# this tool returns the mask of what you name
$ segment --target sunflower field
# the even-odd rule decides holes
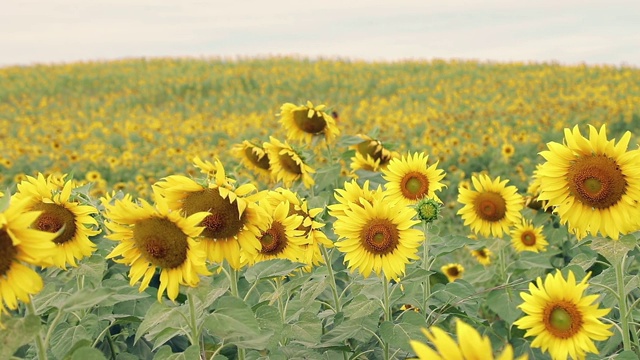
[[[276,57],[236,59],[144,59],[0,68],[0,314],[0,359],[456,359],[639,359],[640,344],[640,68],[626,67],[448,60],[381,62]]]

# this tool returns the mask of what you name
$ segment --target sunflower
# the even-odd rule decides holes
[[[532,175],[526,192],[527,194],[525,198],[525,206],[534,210],[539,210],[546,207],[548,211],[552,210],[546,206],[546,201],[544,202],[539,200],[540,188],[541,183],[538,174],[538,172],[541,166],[542,165],[538,164]]]
[[[493,252],[487,248],[485,247],[479,249],[471,250],[471,255],[481,264],[485,266],[490,265],[492,260],[491,259],[492,255],[493,257]]]
[[[401,156],[396,152],[388,150],[381,141],[366,135],[360,134],[355,135],[363,140],[349,147],[356,151],[356,158],[359,153],[362,159],[372,159],[381,168],[385,168],[389,163],[392,158]],[[352,162],[355,160],[352,157]]]
[[[287,131],[287,139],[293,141],[297,141],[301,143],[309,143],[313,140],[314,136],[324,135],[325,141],[331,142],[338,136],[340,132],[333,117],[324,111],[325,105],[314,106],[309,100],[305,105],[297,105],[290,103],[286,103],[281,106],[280,121]]]
[[[260,233],[259,228],[266,226],[267,217],[257,205],[250,194],[256,190],[255,186],[251,184],[245,184],[236,188],[232,184],[231,179],[226,178],[225,170],[220,162],[216,161],[215,181],[207,184],[201,184],[189,178],[179,175],[171,175],[154,184],[154,190],[167,199],[168,206],[173,210],[179,211],[186,216],[201,212],[209,212],[199,225],[205,228],[201,234],[202,242],[209,261],[219,264],[226,260],[234,269],[240,269],[242,265],[240,258],[241,251],[254,255],[260,250],[261,246],[258,237]]]
[[[201,173],[206,175],[211,178],[215,177],[216,172],[217,168],[216,164],[209,162],[211,161],[202,160],[199,156],[195,156],[192,160],[193,164],[193,166],[199,169]]]
[[[599,295],[582,296],[588,286],[587,282],[588,276],[577,284],[573,272],[569,271],[567,280],[559,270],[554,274],[547,274],[543,284],[542,278],[538,277],[535,284],[529,283],[529,293],[521,292],[521,296],[524,301],[519,307],[526,315],[515,322],[518,328],[526,330],[525,336],[535,336],[530,347],[540,348],[544,352],[548,351],[553,359],[567,359],[569,355],[574,359],[584,359],[587,352],[599,353],[592,340],[601,341],[608,339],[612,334],[609,329],[612,325],[603,324],[598,318],[604,316],[609,313],[610,309],[599,309],[597,302]]]
[[[541,184],[540,200],[548,201],[547,206],[552,206],[560,218],[562,224],[568,224],[569,230],[575,233],[578,238],[582,238],[588,234],[596,235],[597,233],[616,239],[622,234],[630,233],[639,229],[638,219],[640,208],[636,205],[640,199],[640,150],[626,151],[632,134],[627,131],[617,144],[612,140],[607,140],[605,124],[599,130],[589,125],[589,139],[583,137],[576,125],[573,130],[565,129],[565,144],[553,142],[547,144],[549,150],[540,153],[546,160],[540,168],[538,173]]]
[[[415,153],[414,155],[408,154],[406,158],[403,155],[401,159],[396,158],[391,160],[389,166],[383,170],[383,178],[388,182],[384,185],[388,192],[389,200],[394,202],[398,201],[400,205],[412,205],[424,198],[429,198],[441,202],[434,192],[439,191],[446,186],[440,182],[444,177],[444,171],[437,168],[438,162],[428,167],[428,156],[423,153]]]
[[[65,269],[67,264],[73,267],[77,266],[76,261],[91,255],[96,249],[96,245],[89,238],[100,233],[97,222],[92,215],[98,215],[98,211],[95,207],[88,205],[81,205],[79,201],[72,200],[72,192],[76,187],[71,179],[63,184],[58,183],[55,178],[50,176],[46,180],[42,174],[38,174],[37,178],[27,176],[26,180],[17,185],[18,191],[15,195],[16,200],[29,199],[28,210],[40,211],[40,215],[31,226],[38,230],[46,231],[57,234],[53,241],[56,245],[57,252],[51,258],[53,265]]]
[[[380,165],[381,161],[380,159],[374,159],[368,154],[363,155],[357,152],[351,159],[350,167],[352,176],[357,177],[356,171],[363,170],[373,172],[377,172],[381,170],[382,166]]]
[[[500,355],[494,357],[493,349],[489,337],[480,335],[477,330],[460,320],[456,319],[456,334],[458,343],[445,331],[435,326],[433,326],[428,329],[422,329],[422,332],[433,345],[433,348],[424,343],[417,340],[411,340],[410,343],[419,360],[440,360],[451,359],[470,360],[474,359],[497,360],[513,360],[513,350],[510,344],[507,344]],[[518,360],[527,360],[528,356],[526,354],[518,358]]]
[[[147,288],[156,271],[156,267],[160,269],[160,285],[156,296],[160,302],[165,289],[170,300],[175,300],[179,293],[179,285],[197,286],[200,280],[199,275],[210,275],[205,264],[206,254],[200,242],[194,239],[205,229],[198,225],[210,214],[206,212],[199,212],[183,218],[178,212],[171,210],[163,197],[155,196],[156,204],[152,205],[141,199],[136,203],[128,197],[110,202],[102,202],[106,210],[105,225],[111,232],[106,238],[120,242],[106,258],[121,257],[113,260],[130,266],[129,277],[132,286],[142,279],[139,289],[141,293]]]
[[[55,245],[53,241],[58,234],[33,229],[31,225],[41,214],[37,211],[28,211],[30,199],[19,200],[15,198],[3,199],[3,203],[9,205],[4,209],[0,209],[0,314],[7,312],[5,306],[13,310],[17,308],[19,300],[25,303],[31,301],[29,296],[39,293],[44,285],[40,275],[27,265],[47,266],[55,251]]]
[[[455,263],[452,263],[444,265],[441,268],[442,273],[446,276],[449,281],[452,282],[458,279],[461,279],[463,274],[465,270],[463,266],[460,264]]]
[[[301,179],[305,187],[309,188],[315,183],[310,174],[315,173],[315,170],[305,163],[304,160],[286,141],[283,143],[270,136],[270,142],[265,142],[263,146],[268,156],[271,172],[271,177],[277,181],[282,181],[285,187],[290,187],[296,181]]]
[[[458,201],[464,205],[457,213],[464,221],[465,226],[469,225],[475,233],[479,233],[486,237],[492,235],[498,237],[509,231],[509,227],[520,219],[520,211],[523,207],[523,200],[522,196],[518,194],[516,186],[506,186],[508,180],[501,181],[499,176],[493,181],[486,175],[482,173],[479,177],[473,176],[472,181],[475,190],[459,188],[459,192]]]
[[[261,232],[258,239],[262,247],[258,253],[254,254],[243,253],[243,257],[251,264],[262,261],[273,259],[288,259],[294,262],[304,262],[306,241],[304,235],[304,230],[299,230],[304,218],[299,215],[289,213],[290,205],[288,201],[281,202],[275,207],[271,205],[268,199],[264,199],[259,202],[260,206],[268,216],[267,225],[260,228]]]
[[[247,168],[250,169],[261,178],[265,179],[269,179],[271,173],[270,168],[269,157],[264,149],[258,145],[254,144],[249,141],[245,140],[240,144],[235,144],[231,151],[240,159],[242,164]]]
[[[417,215],[414,208],[397,205],[390,206],[388,201],[375,201],[371,202],[361,197],[358,203],[349,203],[349,209],[344,209],[344,214],[338,215],[334,225],[335,233],[340,237],[335,244],[339,251],[345,253],[344,261],[348,263],[348,268],[352,270],[357,269],[366,278],[373,271],[379,276],[382,271],[387,280],[395,279],[405,274],[405,266],[412,260],[418,259],[416,253],[424,241],[424,232],[411,228],[420,222],[414,219]]]
[[[270,203],[272,207],[276,207],[279,203],[287,201],[290,205],[288,215],[297,215],[302,216],[302,221],[297,230],[303,231],[302,235],[306,241],[303,246],[305,253],[302,263],[309,264],[303,269],[309,271],[315,266],[325,263],[319,246],[323,246],[327,248],[333,247],[333,242],[328,239],[321,229],[325,224],[318,221],[318,215],[325,210],[322,208],[313,208],[309,209],[306,199],[302,199],[295,193],[287,189],[279,188],[274,191],[269,191],[265,199]]]
[[[515,153],[515,149],[513,145],[511,144],[505,143],[501,148],[501,154],[504,160],[507,161],[513,157]]]
[[[545,236],[542,234],[543,226],[536,227],[529,221],[522,219],[521,223],[516,225],[511,231],[511,236],[512,238],[511,243],[517,252],[529,251],[536,252],[542,252],[546,251],[546,247],[549,243],[547,242]]]
[[[380,186],[374,190],[369,190],[369,180],[366,180],[361,187],[355,179],[350,182],[344,182],[344,189],[335,189],[334,197],[339,202],[328,206],[329,212],[330,215],[337,218],[345,215],[345,211],[350,209],[352,203],[359,204],[362,206],[361,200],[365,200],[371,203],[375,201],[381,201],[383,194]]]

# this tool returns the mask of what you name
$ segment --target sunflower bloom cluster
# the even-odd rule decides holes
[[[40,217],[41,211],[29,211],[30,202],[28,198],[20,200],[13,197],[3,195],[0,211],[0,315],[7,313],[7,308],[13,310],[17,309],[19,300],[26,304],[30,302],[30,296],[42,291],[43,283],[41,276],[29,266],[50,266],[51,257],[56,253],[56,246],[53,240],[57,237],[57,233],[37,230],[31,226]]]
[[[197,225],[204,228],[200,235],[200,239],[202,243],[208,260],[217,264],[221,264],[225,261],[235,269],[240,269],[243,265],[241,261],[241,253],[247,253],[251,256],[255,255],[260,251],[261,247],[258,237],[261,233],[260,229],[266,227],[267,217],[262,209],[257,205],[256,200],[261,196],[253,193],[257,191],[253,184],[246,184],[236,187],[233,180],[226,177],[226,173],[221,161],[215,160],[215,178],[199,182],[193,179],[180,175],[171,175],[154,184],[154,191],[165,199],[170,209],[178,212],[187,217],[197,213],[205,212],[209,214]]]
[[[562,224],[567,224],[568,228],[580,239],[589,234],[595,235],[599,233],[617,240],[621,234],[626,234],[640,229],[639,217],[640,208],[636,205],[640,199],[640,150],[627,150],[632,134],[627,131],[616,144],[615,140],[607,140],[606,126],[602,125],[599,130],[589,125],[589,139],[584,137],[577,126],[564,130],[565,140],[563,144],[553,142],[547,143],[548,149],[540,153],[545,159],[538,172],[540,180],[540,194],[537,199],[547,202],[546,206],[551,207],[559,216]]]
[[[494,352],[489,337],[480,335],[474,328],[460,320],[456,319],[456,333],[457,341],[445,331],[435,325],[427,329],[422,329],[423,333],[432,344],[433,347],[415,339],[410,340],[410,345],[420,360],[447,360],[451,359],[470,360],[480,359],[493,360],[514,360],[514,353],[511,345],[507,344],[500,355],[494,356]],[[526,354],[517,358],[517,360],[527,360],[528,356]]]
[[[441,202],[436,193],[446,186],[442,182],[445,175],[443,170],[437,168],[438,162],[430,166],[428,164],[428,156],[423,153],[415,153],[412,155],[402,156],[402,159],[395,158],[391,160],[388,167],[382,170],[383,174],[383,178],[388,182],[384,185],[388,192],[389,200],[397,202],[401,205],[414,205],[419,201],[426,198],[435,200]]]
[[[520,295],[525,302],[518,307],[527,315],[513,323],[519,328],[526,330],[525,337],[534,336],[531,347],[539,348],[544,352],[548,352],[554,360],[568,359],[569,355],[573,359],[584,359],[587,352],[599,354],[593,342],[607,340],[612,334],[609,329],[612,325],[603,324],[598,318],[602,317],[609,313],[610,309],[599,309],[597,303],[599,295],[583,295],[588,287],[588,276],[577,284],[574,273],[570,271],[566,280],[559,270],[554,274],[548,274],[544,280],[540,276],[536,280],[536,284],[530,283],[528,293],[521,291]]]
[[[276,181],[281,181],[285,187],[291,187],[296,180],[301,180],[306,188],[309,188],[315,184],[314,178],[310,175],[316,171],[304,162],[303,157],[286,142],[281,142],[274,137],[270,137],[270,141],[263,144],[265,150],[268,156],[272,179]]]
[[[340,132],[333,117],[325,112],[326,105],[319,105],[315,106],[309,100],[305,105],[296,105],[292,103],[286,103],[281,106],[280,118],[280,122],[287,131],[287,139],[291,141],[296,141],[299,143],[310,143],[315,136],[323,136],[328,143],[333,142]]]
[[[72,191],[78,187],[73,180],[66,181],[50,176],[45,178],[41,173],[36,178],[29,176],[23,181],[17,185],[18,192],[14,195],[17,201],[27,200],[27,210],[41,212],[31,227],[36,229],[58,234],[53,240],[56,246],[56,251],[52,258],[52,265],[65,269],[67,265],[77,267],[77,261],[91,255],[98,248],[89,238],[100,233],[97,222],[93,216],[98,214],[98,210],[93,206],[82,204],[73,198]]]
[[[516,186],[507,186],[508,180],[501,181],[500,176],[492,180],[487,174],[482,174],[477,177],[473,175],[472,180],[474,190],[459,187],[458,201],[464,205],[457,213],[464,221],[464,226],[470,226],[473,231],[486,237],[491,236],[502,237],[504,233],[508,233],[511,225],[520,220],[521,216],[520,212],[524,205],[522,196],[518,194]]]

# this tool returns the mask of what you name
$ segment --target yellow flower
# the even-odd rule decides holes
[[[157,269],[160,269],[160,285],[156,296],[160,302],[165,289],[170,300],[175,300],[179,293],[179,286],[184,285],[192,287],[197,286],[200,280],[199,275],[211,275],[205,266],[206,254],[200,242],[196,241],[196,237],[202,232],[203,227],[198,226],[209,213],[200,211],[185,218],[175,211],[171,210],[163,197],[156,196],[156,204],[152,205],[141,199],[136,204],[129,196],[119,200],[115,200],[113,204],[107,201],[102,202],[106,210],[106,219],[105,226],[112,232],[106,237],[119,243],[106,258],[118,258],[113,260],[130,266],[129,277],[132,286],[142,279],[139,289],[141,293],[147,288]]]
[[[306,164],[302,158],[290,145],[285,142],[283,143],[270,136],[270,142],[265,142],[263,145],[268,155],[272,177],[277,181],[282,181],[285,187],[290,187],[296,180],[301,180],[306,188],[310,188],[315,183],[310,174],[316,171]]]
[[[598,130],[589,125],[589,139],[583,137],[576,125],[573,130],[565,129],[565,144],[553,142],[547,144],[549,150],[539,153],[547,160],[538,171],[540,179],[540,194],[538,199],[548,201],[547,206],[552,206],[560,218],[562,224],[567,224],[570,231],[574,232],[579,239],[589,234],[600,234],[616,239],[621,235],[638,230],[640,226],[638,221],[640,208],[636,205],[640,199],[640,150],[626,151],[632,134],[627,131],[617,144],[612,140],[607,140],[605,124]]]
[[[429,339],[433,347],[414,339],[410,341],[410,343],[419,360],[474,360],[478,359],[489,360],[513,360],[513,350],[510,344],[507,344],[500,355],[494,356],[493,349],[489,337],[480,335],[477,330],[460,320],[456,319],[456,334],[458,341],[457,343],[447,332],[435,326],[433,326],[428,329],[422,329],[423,334]],[[527,360],[528,356],[526,354],[518,358],[518,360]]]
[[[526,315],[514,323],[518,328],[526,330],[525,337],[535,336],[530,347],[539,348],[544,352],[549,352],[554,360],[566,359],[570,356],[574,359],[584,359],[587,352],[599,354],[592,340],[601,341],[608,339],[612,334],[609,329],[612,325],[603,324],[598,318],[604,316],[609,313],[610,309],[599,309],[597,302],[599,295],[582,296],[588,286],[588,275],[578,284],[573,273],[569,270],[568,279],[564,279],[562,273],[558,270],[555,275],[547,274],[544,283],[541,277],[537,277],[535,285],[530,282],[529,293],[523,292],[519,293],[525,302],[519,306]]]
[[[445,186],[441,181],[445,176],[443,170],[437,168],[438,162],[430,166],[428,164],[428,156],[423,153],[415,153],[412,157],[411,153],[399,159],[395,158],[391,160],[387,168],[382,170],[384,179],[387,181],[385,187],[388,193],[389,201],[397,202],[401,205],[411,205],[416,203],[423,198],[429,198],[441,202],[437,196],[435,191],[439,191]]]
[[[536,227],[528,220],[522,219],[521,223],[516,225],[511,231],[511,236],[512,238],[511,243],[517,252],[529,251],[536,252],[542,252],[546,251],[546,247],[548,244],[545,237],[542,232],[543,228],[542,226]]]
[[[459,188],[458,202],[465,205],[456,213],[462,217],[465,226],[470,226],[475,233],[479,233],[486,237],[492,235],[496,237],[502,237],[503,233],[508,232],[511,225],[519,220],[521,216],[520,211],[523,207],[523,200],[522,196],[518,194],[516,186],[506,186],[508,180],[501,181],[499,176],[493,181],[486,175],[482,173],[479,177],[473,176],[472,181],[475,190]]]
[[[281,106],[280,121],[287,131],[287,139],[293,141],[297,141],[301,143],[310,143],[315,136],[323,135],[327,142],[333,142],[340,132],[336,124],[335,119],[324,111],[325,105],[314,106],[309,100],[306,104],[297,106],[291,103],[286,103]]]
[[[453,263],[448,263],[450,264],[443,265],[441,268],[442,273],[446,276],[449,281],[452,282],[458,279],[461,279],[465,270],[463,266],[461,264]]]
[[[380,186],[374,190],[369,190],[369,180],[366,180],[361,187],[355,179],[350,182],[344,182],[344,189],[335,189],[334,197],[339,202],[328,206],[329,212],[330,215],[336,217],[344,216],[346,210],[350,210],[351,203],[360,204],[361,206],[361,199],[368,201],[370,203],[374,202],[374,199],[381,199],[383,194]]]
[[[270,168],[269,157],[263,148],[249,141],[245,140],[240,144],[235,144],[231,151],[240,159],[242,164],[247,168],[258,174],[258,178],[269,179],[271,173]]]
[[[493,252],[487,248],[480,248],[482,249],[471,250],[471,255],[481,264],[485,266],[490,265],[491,263],[491,257],[493,256]]]

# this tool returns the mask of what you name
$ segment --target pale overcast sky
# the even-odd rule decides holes
[[[311,2],[282,0],[178,0],[3,0],[0,6],[0,66],[16,64],[51,63],[138,57],[186,56],[193,57],[219,57],[286,55],[336,57],[365,60],[440,59],[456,58],[501,61],[554,61],[567,64],[582,63],[640,66],[640,0],[490,0],[486,1],[438,0],[328,0]]]

